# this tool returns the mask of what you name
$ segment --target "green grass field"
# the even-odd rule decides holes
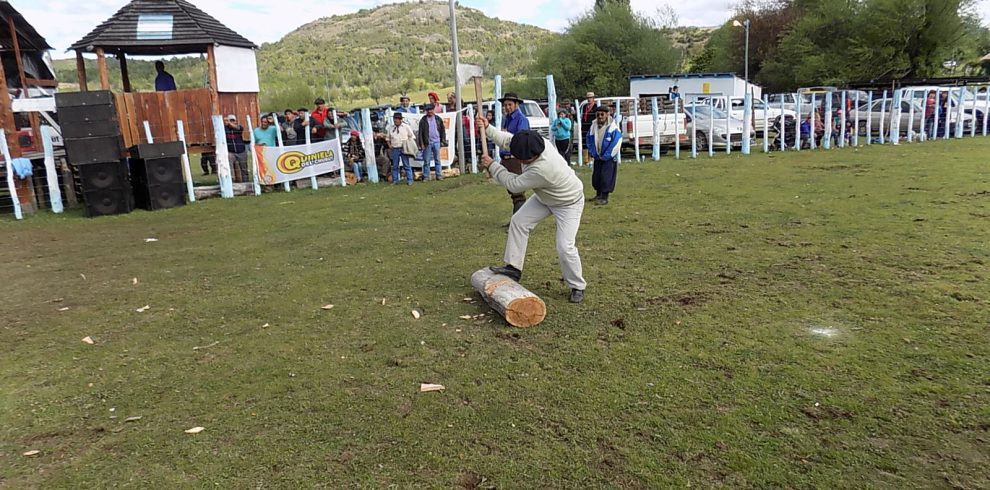
[[[75,213],[0,220],[0,317],[0,488],[555,488],[988,488],[990,476],[990,138],[900,146],[624,164],[611,205],[586,208],[579,242],[589,287],[585,304],[568,305],[556,261],[551,220],[533,232],[523,283],[547,301],[547,321],[532,330],[508,327],[477,299],[467,277],[482,266],[500,263],[510,203],[504,190],[475,176],[407,186],[358,186],[200,202],[178,209],[89,220]],[[420,382],[444,384],[446,392],[417,393]]]

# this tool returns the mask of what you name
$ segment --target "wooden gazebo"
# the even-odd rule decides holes
[[[155,141],[174,141],[177,137],[177,120],[183,121],[190,153],[210,151],[215,138],[210,116],[236,114],[242,123],[248,116],[256,124],[259,111],[258,97],[259,85],[254,51],[257,46],[185,0],[133,0],[71,47],[76,53],[80,91],[89,90],[83,55],[90,52],[96,54],[100,88],[111,90],[106,57],[115,56],[119,59],[124,93],[114,93],[125,148],[146,141],[144,121],[148,121]],[[204,88],[179,87],[175,92],[136,92],[132,90],[127,67],[127,55],[164,56],[184,54],[207,54],[209,86]]]

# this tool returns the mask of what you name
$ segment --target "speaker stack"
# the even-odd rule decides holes
[[[111,91],[93,91],[89,92],[57,93],[55,97],[57,111],[62,131],[65,149],[74,174],[77,194],[83,197],[88,217],[128,213],[133,209],[134,205],[127,165],[123,150],[123,141]]]
[[[184,153],[184,146],[180,141],[154,144],[141,144],[130,148],[130,168],[131,182],[137,207],[149,210],[167,209],[185,205],[186,189],[183,178],[182,167],[180,158]]]

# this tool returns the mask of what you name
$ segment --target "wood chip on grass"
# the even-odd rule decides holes
[[[436,392],[443,391],[446,389],[444,385],[436,384],[425,383],[421,383],[420,388],[420,392],[424,393],[427,392]]]
[[[206,428],[197,426],[186,430],[184,432],[188,434],[197,434],[205,430],[205,429]]]

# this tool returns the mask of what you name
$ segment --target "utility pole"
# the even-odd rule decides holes
[[[448,0],[450,15],[450,24],[452,41],[453,63],[455,90],[456,111],[454,124],[456,125],[456,136],[457,142],[455,146],[459,147],[458,155],[459,169],[462,175],[465,173],[464,139],[461,113],[462,109],[461,90],[461,82],[459,79],[459,53],[456,22],[455,0]]]

